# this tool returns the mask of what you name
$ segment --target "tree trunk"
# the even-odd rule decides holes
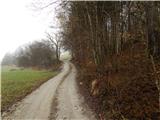
[[[153,55],[154,57],[155,53],[155,42],[156,40],[154,32],[154,3],[152,2],[148,2],[145,4],[146,16],[146,25],[147,27],[146,26],[147,30],[148,46],[148,51],[149,55]]]

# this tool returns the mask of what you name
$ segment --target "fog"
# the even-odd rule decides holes
[[[35,0],[16,0],[12,1],[8,0],[2,0],[4,1],[0,1],[0,13],[1,17],[0,24],[1,28],[0,26],[0,60],[1,60],[6,52],[14,52],[17,48],[18,47],[29,42],[31,42],[34,40],[36,40],[41,39],[45,37],[45,32],[47,31],[51,31],[55,32],[57,31],[49,26],[54,26],[57,24],[55,19],[56,19],[55,9],[56,5],[49,6],[49,7],[42,10],[36,8],[35,5],[37,6],[35,3],[39,2],[38,5],[39,6],[42,7],[44,7],[39,5],[44,5],[51,2],[50,0],[46,1],[47,0],[39,0],[41,1]]]

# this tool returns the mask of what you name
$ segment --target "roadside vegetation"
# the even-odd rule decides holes
[[[11,66],[2,66],[1,81],[1,85],[2,103],[2,112],[8,110],[8,108],[16,102],[20,100],[26,96],[26,95],[30,93],[38,87],[43,83],[48,80],[54,76],[58,73],[57,71],[45,70],[39,70],[28,68],[22,68]]]
[[[73,1],[64,1],[61,5],[62,10],[59,14],[59,18],[61,22],[63,38],[63,44],[65,48],[71,51],[72,57],[72,61],[76,64],[79,71],[79,84],[81,93],[84,95],[87,102],[97,115],[97,118],[102,120],[106,119],[113,120],[127,120],[125,119],[134,120],[158,120],[160,116],[160,108],[159,104],[160,90],[160,76],[159,72],[160,66],[159,67],[160,47],[160,2],[148,2],[126,1],[83,1],[79,2]]]

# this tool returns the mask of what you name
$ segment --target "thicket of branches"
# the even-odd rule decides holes
[[[45,68],[50,67],[54,64],[57,63],[57,60],[55,48],[53,46],[50,42],[51,41],[44,40],[40,40],[42,41],[35,41],[32,43],[25,46],[23,46],[16,51],[15,53],[11,54],[6,54],[4,58],[3,59],[2,64],[5,65],[10,65],[15,64],[21,67],[36,67]]]
[[[85,64],[89,61],[94,62],[97,67],[97,71],[102,70],[105,63],[110,56],[115,55],[120,55],[121,51],[127,48],[131,48],[137,42],[143,41],[146,46],[146,54],[154,56],[160,56],[160,2],[135,2],[131,1],[115,2],[104,2],[100,1],[92,2],[75,2],[69,1],[71,2],[64,3],[65,14],[61,15],[64,18],[62,23],[63,29],[63,40],[65,47],[72,51],[73,58],[81,63]]]
[[[158,91],[160,97],[159,84],[160,86],[159,76],[157,73],[156,65],[154,64],[155,58],[160,57],[160,2],[146,2],[124,1],[91,1],[75,2],[71,1],[69,2],[65,2],[62,6],[65,12],[61,12],[59,16],[63,30],[62,29],[63,41],[65,48],[70,50],[75,63],[77,62],[80,67],[80,81],[84,84],[80,86],[83,94],[85,95],[86,101],[89,101],[88,96],[93,96],[90,103],[94,103],[90,106],[99,114],[105,113],[101,116],[101,120],[104,116],[109,119],[118,119],[126,117],[126,118],[139,120],[142,119],[158,118],[151,114],[155,114],[159,107],[158,98]],[[110,110],[114,115],[106,113]]]
[[[19,66],[23,66],[26,67],[31,66],[44,67],[48,67],[52,65],[53,65],[54,62],[56,62],[55,51],[55,50],[51,44],[47,41],[36,41],[29,45],[24,48],[21,49],[18,54],[17,58],[17,62]]]

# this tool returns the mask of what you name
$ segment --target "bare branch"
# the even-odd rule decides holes
[[[58,0],[53,2],[52,2],[40,8],[40,9],[44,9],[60,1]]]

